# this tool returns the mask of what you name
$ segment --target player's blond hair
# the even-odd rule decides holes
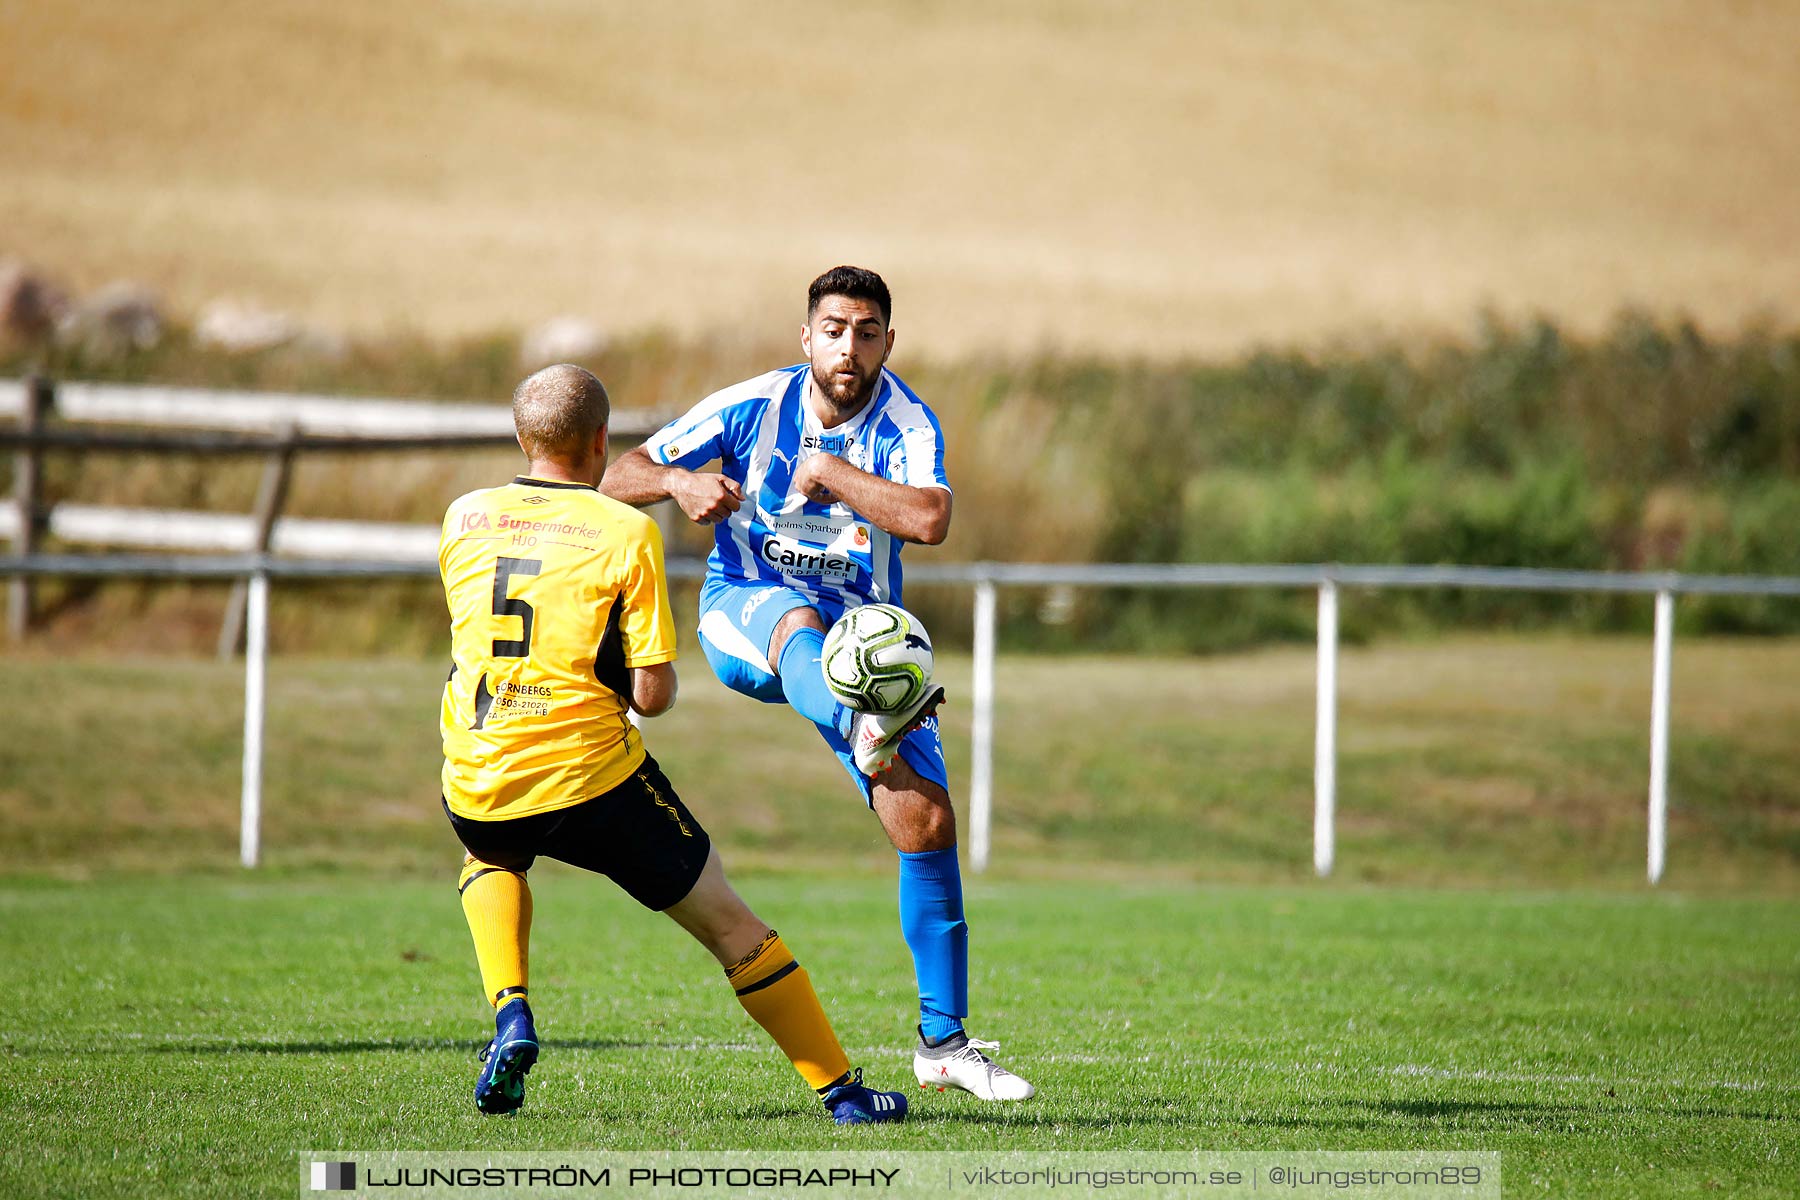
[[[609,421],[610,400],[602,382],[588,370],[573,364],[556,364],[532,374],[518,385],[512,396],[512,416],[524,451],[533,458],[575,459],[590,452],[596,432]]]

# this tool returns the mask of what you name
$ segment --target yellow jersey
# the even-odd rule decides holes
[[[658,527],[650,518],[586,485],[520,476],[507,485],[468,493],[449,506],[442,527],[438,559],[450,615],[453,665],[441,699],[442,793],[452,813],[476,820],[508,819],[570,806],[598,796],[630,777],[645,759],[642,741],[628,719],[629,669],[673,661],[677,651]]]

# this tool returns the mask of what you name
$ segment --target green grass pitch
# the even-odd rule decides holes
[[[291,1195],[299,1149],[1306,1149],[1441,1148],[1502,1151],[1508,1196],[1677,1195],[1792,1196],[1800,1185],[1800,900],[1782,898],[1104,883],[972,882],[974,1031],[1006,1041],[1001,1057],[1039,1085],[1038,1099],[1006,1108],[914,1088],[910,1076],[911,973],[894,917],[891,879],[747,874],[738,886],[807,964],[850,1055],[881,1085],[905,1086],[917,1106],[905,1126],[838,1130],[734,1001],[711,960],[667,920],[637,909],[606,882],[553,866],[535,871],[534,991],[546,1050],[517,1119],[480,1117],[468,1095],[488,1022],[451,881],[372,881],[360,875],[0,883],[0,939],[10,983],[0,994],[0,1057],[10,1086],[0,1113],[0,1195]]]

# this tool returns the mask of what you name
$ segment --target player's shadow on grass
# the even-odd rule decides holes
[[[1572,1116],[1596,1117],[1640,1114],[1664,1117],[1684,1117],[1700,1119],[1722,1118],[1790,1122],[1800,1118],[1771,1111],[1755,1111],[1716,1106],[1677,1106],[1630,1101],[1616,1105],[1561,1103],[1548,1104],[1508,1101],[1458,1101],[1452,1100],[1398,1099],[1379,1101],[1353,1101],[1358,1106],[1401,1116],[1429,1119],[1493,1116],[1503,1119],[1516,1115],[1562,1119]]]
[[[1732,1119],[1792,1123],[1800,1119],[1791,1114],[1713,1106],[1649,1104],[1632,1101],[1615,1105],[1517,1101],[1465,1101],[1432,1099],[1346,1100],[1341,1107],[1371,1114],[1365,1117],[1329,1115],[1329,1108],[1316,1116],[1290,1117],[1256,1114],[1235,1118],[1245,1126],[1300,1129],[1390,1130],[1405,1123],[1445,1123],[1458,1128],[1493,1129],[1524,1129],[1562,1132],[1574,1121],[1588,1124],[1640,1117],[1669,1117],[1693,1119]]]
[[[296,1041],[231,1040],[153,1043],[149,1045],[117,1048],[163,1054],[246,1054],[322,1054],[439,1051],[477,1053],[483,1043],[476,1039],[454,1038],[396,1038],[376,1040],[318,1040]],[[638,1051],[680,1048],[675,1045],[619,1039],[558,1039],[551,1044],[554,1050]],[[66,1048],[46,1048],[44,1052],[66,1053]],[[91,1048],[92,1052],[106,1052],[109,1048]]]
[[[1190,1127],[1191,1119],[1167,1113],[1136,1113],[1119,1117],[1077,1114],[1030,1104],[998,1107],[979,1101],[923,1104],[911,1097],[906,1120],[908,1124],[940,1122],[965,1126],[976,1125],[1037,1131],[1049,1126],[1105,1130],[1134,1126]],[[736,1119],[747,1121],[772,1121],[804,1115],[810,1120],[811,1113],[798,1114],[792,1109],[769,1104],[741,1108],[731,1115]]]

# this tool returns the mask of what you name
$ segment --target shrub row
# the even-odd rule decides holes
[[[1761,328],[1712,339],[1690,324],[1625,313],[1598,339],[1570,339],[1551,324],[1483,321],[1470,339],[1417,346],[1374,344],[1318,351],[1266,350],[1226,363],[1163,364],[1086,361],[898,364],[944,419],[959,511],[951,542],[934,557],[1028,561],[1418,562],[1617,569],[1671,568],[1718,573],[1800,573],[1800,335]],[[502,334],[449,345],[402,337],[326,362],[284,351],[228,356],[199,348],[179,330],[155,350],[100,360],[62,349],[40,362],[0,357],[0,376],[40,365],[60,377],[501,400],[517,377],[517,338]],[[1002,596],[1007,640],[1044,647],[1199,651],[1312,635],[1312,598],[1288,593],[1016,593]],[[1388,628],[1575,622],[1590,628],[1634,628],[1648,622],[1648,604],[1638,600],[1433,591],[1347,598],[1344,629],[1352,638]],[[788,359],[783,350],[746,345],[692,346],[651,334],[613,346],[592,363],[622,405],[679,410],[714,388]],[[53,488],[92,503],[247,505],[255,473],[173,461],[121,472],[66,462],[50,474]],[[1800,602],[1688,601],[1679,610],[1689,628],[1767,633],[1800,629]],[[394,480],[407,494],[387,497],[383,520],[436,520],[457,472],[413,463]],[[908,598],[952,642],[967,632],[967,595],[921,589]],[[328,507],[359,492],[317,478],[303,491]]]
[[[1681,486],[1650,489],[1594,484],[1572,460],[1528,463],[1512,475],[1474,474],[1393,457],[1328,478],[1294,468],[1270,473],[1223,471],[1196,475],[1165,514],[1155,515],[1152,536],[1135,541],[1116,525],[1111,529],[1114,556],[1142,547],[1142,561],[1473,564],[1600,570],[1672,569],[1711,574],[1800,574],[1800,480],[1764,479],[1704,490]],[[1011,597],[1005,634],[1015,645],[1203,652],[1314,636],[1314,596],[1309,593],[1267,591],[1139,591]],[[1647,630],[1652,612],[1648,598],[1434,589],[1353,592],[1342,604],[1346,638],[1448,626],[1506,628],[1570,625],[1593,630]],[[1800,632],[1800,601],[1690,597],[1677,606],[1685,630],[1769,634]]]

